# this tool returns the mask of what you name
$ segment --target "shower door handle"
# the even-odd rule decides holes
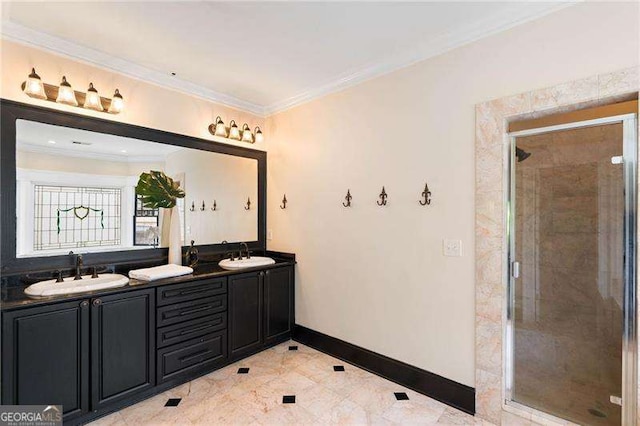
[[[512,274],[513,278],[517,278],[516,279],[520,277],[520,262],[515,261],[513,262],[512,263]]]

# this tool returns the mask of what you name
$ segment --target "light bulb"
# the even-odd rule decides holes
[[[32,68],[32,71],[29,75],[24,85],[23,92],[29,96],[34,98],[43,99],[47,99],[47,97],[44,89],[44,85],[41,79],[35,71],[35,68]]]
[[[108,111],[109,113],[116,114],[120,113],[123,109],[124,105],[123,98],[120,93],[118,89],[116,89],[110,104]]]
[[[243,126],[242,131],[242,141],[252,143],[254,142],[253,134],[252,134],[250,129],[246,122]]]
[[[227,130],[225,125],[221,118],[218,116],[216,119],[216,121],[214,135],[223,137],[227,138]]]
[[[73,89],[67,81],[65,76],[63,76],[62,81],[59,87],[58,94],[56,102],[74,106],[79,106]]]
[[[261,143],[264,141],[264,137],[262,132],[259,126],[255,128],[255,142],[260,143]]]
[[[103,111],[104,109],[101,102],[101,99],[97,91],[94,87],[91,82],[87,91],[84,104],[84,108],[100,111]]]
[[[231,139],[237,140],[241,140],[240,132],[234,120],[231,120],[230,123],[229,134],[228,138]]]

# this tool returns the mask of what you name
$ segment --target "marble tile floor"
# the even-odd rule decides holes
[[[437,401],[337,359],[295,342],[290,341],[267,350],[95,421],[92,426],[141,425],[325,425],[329,424],[358,425],[471,425],[491,426],[491,424],[459,411]],[[502,424],[529,425],[528,420],[507,421]]]

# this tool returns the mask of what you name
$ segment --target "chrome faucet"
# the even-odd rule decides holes
[[[247,243],[243,242],[240,243],[241,248],[243,245],[246,251],[246,258],[249,259],[250,259],[250,254],[249,249]],[[242,258],[242,249],[240,249],[240,261]]]

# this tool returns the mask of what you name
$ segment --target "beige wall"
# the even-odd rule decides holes
[[[296,320],[300,324],[409,363],[474,387],[474,104],[487,100],[638,65],[638,4],[589,3],[576,5],[557,13],[377,79],[276,115],[268,119],[269,159],[269,227],[274,233],[269,248],[296,252],[299,260],[296,292]],[[442,238],[462,239],[464,255],[459,258],[442,256]],[[430,207],[420,207],[417,202],[426,180],[434,195]],[[389,204],[385,209],[374,204],[383,184],[389,194]],[[341,204],[348,187],[352,190],[354,207],[346,210]],[[286,211],[277,208],[284,192],[289,200]]]
[[[214,121],[219,114],[227,125],[232,118],[241,126],[246,121],[252,129],[256,126],[263,126],[264,120],[249,113],[233,109],[128,77],[20,44],[0,39],[0,94],[2,98],[90,116],[132,124],[211,140],[215,139],[208,132],[208,125]],[[111,97],[115,89],[119,89],[124,98],[125,108],[123,112],[117,115],[107,114],[30,98],[23,93],[20,86],[24,82],[33,66],[44,82],[57,85],[64,74],[76,90],[85,91],[91,81],[104,97]],[[251,145],[244,142],[226,140],[222,142],[235,145],[264,150],[265,142]]]

